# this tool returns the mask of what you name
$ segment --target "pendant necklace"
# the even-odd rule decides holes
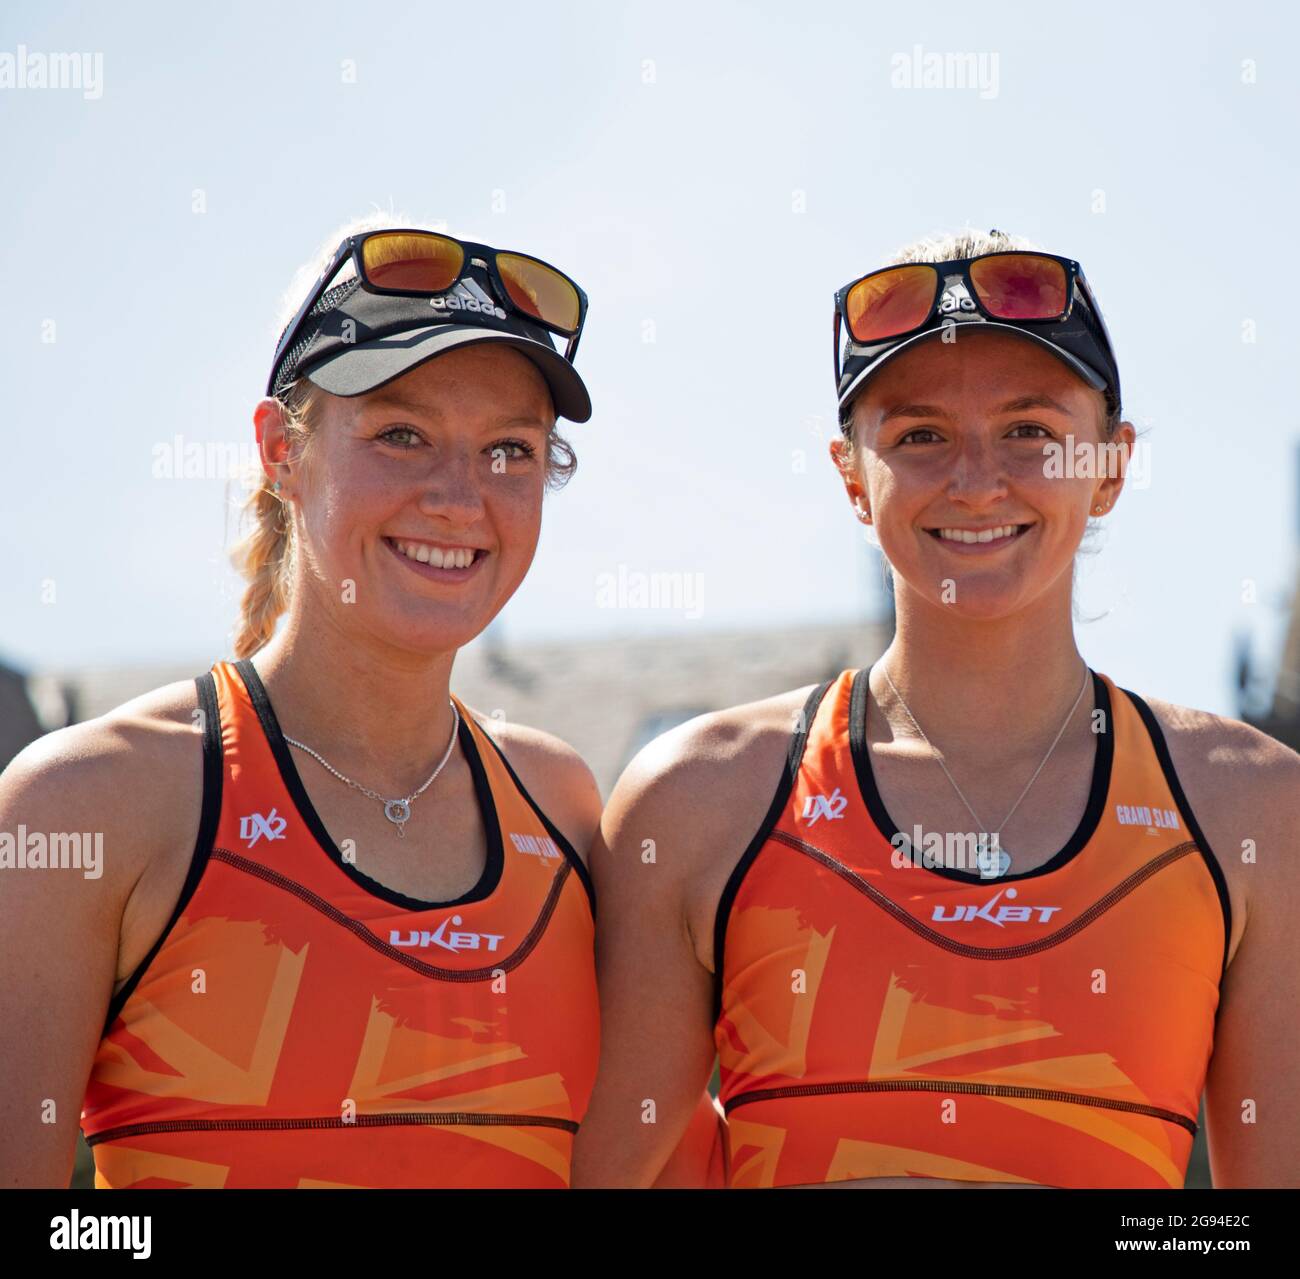
[[[411,794],[403,798],[386,799],[381,795],[346,777],[333,767],[315,751],[305,744],[287,736],[285,740],[292,745],[308,753],[333,775],[369,797],[382,803],[385,817],[397,826],[397,833],[404,838],[404,826],[410,816],[411,804],[438,776],[449,759],[457,738],[460,718],[454,701],[449,703],[453,712],[453,727],[446,750],[434,771],[422,786]]]
[[[982,878],[997,878],[1007,873],[1011,865],[1011,854],[1000,844],[1000,831],[1016,810],[1049,759],[1074,714],[1087,687],[1090,672],[1086,666],[1084,680],[1074,704],[1063,721],[1054,740],[1013,806],[997,829],[991,835],[980,820],[949,771],[941,755],[926,736],[891,679],[887,670],[881,663],[880,670],[916,731],[930,748],[951,784],[974,820],[979,833],[976,848],[976,864]]]

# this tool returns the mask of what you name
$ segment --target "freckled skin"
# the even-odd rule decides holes
[[[471,641],[496,616],[526,575],[538,543],[543,502],[547,437],[555,419],[548,386],[535,365],[515,349],[484,343],[447,352],[365,396],[327,398],[327,408],[305,458],[282,482],[296,500],[308,557],[303,588],[318,595],[313,603],[348,627],[362,627],[383,643],[421,653],[453,650]],[[422,539],[485,548],[490,552],[467,582],[446,584],[421,578],[395,558],[383,537]],[[371,596],[359,608],[340,602],[342,583],[363,584]],[[407,406],[381,405],[384,395],[401,395]]]
[[[895,570],[896,590],[961,616],[991,620],[1011,615],[1050,595],[1069,597],[1074,557],[1094,505],[1111,506],[1120,488],[1118,481],[1085,476],[1048,477],[1046,445],[1056,443],[1072,456],[1078,443],[1105,443],[1103,399],[1055,356],[1022,338],[1001,332],[962,333],[956,342],[926,341],[885,365],[854,402],[853,416],[858,455],[856,469],[843,477],[850,499],[866,505],[885,555]],[[1033,528],[1017,542],[990,556],[964,556],[946,549],[927,528],[1001,524],[1032,524]],[[1061,408],[1036,407],[1003,413],[1000,407],[1029,393],[1051,397]],[[929,405],[938,413],[885,419],[890,409],[903,405]],[[1109,442],[1132,444],[1136,433],[1124,422]],[[842,443],[836,440],[831,451],[844,474]],[[944,600],[948,580],[957,585]]]

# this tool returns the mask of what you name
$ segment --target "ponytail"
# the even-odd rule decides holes
[[[279,616],[287,609],[291,596],[295,540],[290,509],[263,473],[260,484],[243,505],[242,516],[252,524],[251,530],[231,551],[231,561],[248,583],[242,597],[234,641],[235,659],[247,658],[265,646],[273,636]],[[312,432],[318,398],[307,379],[298,379],[281,399],[286,437],[298,457]]]

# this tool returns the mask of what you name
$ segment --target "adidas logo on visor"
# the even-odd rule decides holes
[[[967,318],[982,320],[974,302],[962,281],[958,278],[948,278],[939,305],[940,314],[958,319]]]
[[[501,307],[497,306],[484,290],[473,280],[461,280],[450,293],[439,295],[429,299],[429,304],[432,309],[443,314],[454,312],[466,312],[491,316],[504,321],[507,317],[506,312]]]

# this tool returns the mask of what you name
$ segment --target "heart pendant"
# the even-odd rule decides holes
[[[996,834],[990,843],[988,835],[981,833],[977,845],[976,864],[982,878],[989,879],[998,878],[1006,873],[1011,863],[1011,858],[1008,852],[1000,847]]]

